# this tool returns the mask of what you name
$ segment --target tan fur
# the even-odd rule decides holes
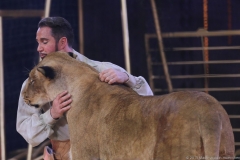
[[[64,90],[68,90],[73,96],[72,108],[67,112],[67,119],[69,126],[71,146],[71,151],[73,160],[89,160],[94,159],[111,160],[184,160],[188,158],[196,159],[219,158],[228,157],[228,159],[233,159],[234,153],[234,141],[232,128],[227,114],[221,105],[214,98],[207,94],[202,92],[176,92],[161,96],[140,96],[130,89],[122,85],[109,85],[99,80],[98,74],[94,69],[83,63],[77,61],[69,56],[65,53],[51,53],[31,71],[28,81],[23,93],[27,103],[41,105],[53,99],[56,95]],[[55,69],[56,77],[53,79],[47,78],[36,69],[42,66],[50,66]],[[29,82],[33,79],[33,83]]]

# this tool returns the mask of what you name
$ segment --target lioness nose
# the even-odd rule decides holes
[[[29,97],[28,96],[26,93],[27,92],[23,92],[23,95],[24,99]]]
[[[29,105],[30,105],[30,100],[28,98],[24,97],[24,102]]]

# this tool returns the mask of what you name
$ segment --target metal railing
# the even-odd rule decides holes
[[[3,35],[2,22],[2,18],[7,17],[13,18],[30,17],[38,17],[42,18],[44,17],[48,17],[50,12],[50,8],[51,0],[45,0],[45,6],[44,10],[0,10],[0,122],[1,130],[1,159],[4,160],[6,159],[5,139],[5,130],[4,111],[4,84],[3,65]],[[27,160],[30,160],[32,156],[32,147],[30,144],[28,148]],[[25,154],[20,153],[20,156],[25,156]],[[19,154],[18,157],[19,159]]]
[[[155,80],[160,79],[164,80],[166,75],[158,75],[153,73],[153,66],[162,66],[164,69],[164,64],[166,68],[171,67],[183,65],[183,66],[188,65],[202,65],[209,64],[207,65],[224,64],[240,64],[240,59],[228,60],[213,60],[203,61],[205,60],[199,61],[200,60],[194,61],[178,61],[162,63],[163,62],[153,62],[151,56],[151,52],[160,52],[159,48],[150,48],[150,39],[157,39],[157,34],[145,34],[145,44],[147,57],[147,61],[149,78],[149,83],[154,93],[164,92],[164,93],[168,92],[168,88],[159,88],[155,87]],[[236,30],[208,31],[201,29],[197,31],[193,32],[184,32],[162,33],[162,44],[166,38],[189,38],[193,37],[203,39],[203,37],[234,36],[240,36],[240,30]],[[219,50],[217,51],[226,50],[239,50],[240,46],[214,46],[204,47],[202,43],[201,46],[179,47],[170,47],[164,46],[164,53],[176,51],[193,51],[192,55],[194,52],[207,50]],[[204,79],[209,78],[207,79],[214,78],[239,78],[240,74],[236,73],[232,74],[213,74],[207,73],[192,75],[172,75],[169,73],[166,74],[170,76],[170,82],[172,85],[172,80],[177,79]],[[207,90],[209,92],[240,91],[240,87],[220,87],[219,88],[215,87],[208,87]],[[198,88],[174,88],[174,84],[172,90],[172,91],[195,90],[202,91],[206,91],[206,87]],[[225,101],[218,100],[223,105],[240,105],[240,101],[233,101],[223,100]],[[236,119],[240,118],[240,115],[229,115],[229,119]],[[233,128],[234,133],[240,133],[240,128]],[[235,146],[240,146],[240,142],[235,142]],[[170,44],[173,46],[173,43]],[[165,82],[168,83],[168,81]]]

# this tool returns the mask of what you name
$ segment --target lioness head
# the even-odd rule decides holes
[[[23,99],[24,99],[27,104],[32,106],[39,107],[43,105],[52,101],[56,96],[58,94],[67,89],[64,80],[65,80],[62,74],[61,73],[62,67],[63,66],[59,65],[59,62],[55,62],[59,56],[66,56],[67,53],[51,53],[42,60],[38,65],[33,68],[29,74],[29,77],[25,83],[26,83],[22,92]],[[68,58],[73,59],[69,56],[76,57],[72,53],[68,53],[67,59]]]

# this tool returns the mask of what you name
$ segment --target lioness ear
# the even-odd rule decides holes
[[[70,56],[75,59],[77,58],[77,55],[71,52],[68,52],[69,56]]]
[[[54,69],[48,66],[43,66],[36,69],[44,75],[44,76],[50,79],[54,79],[55,77],[55,71],[53,70]]]

